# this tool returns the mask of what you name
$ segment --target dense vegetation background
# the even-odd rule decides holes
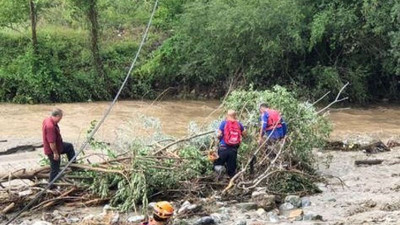
[[[361,103],[383,99],[398,100],[400,96],[400,0],[178,0],[161,0],[146,46],[127,88],[123,91],[123,98],[153,98],[167,88],[170,94],[180,97],[191,97],[214,98],[223,95],[231,85],[264,89],[279,83],[309,99],[318,98],[327,91],[337,91],[347,80],[351,85],[346,91],[352,102]],[[127,71],[149,17],[154,0],[0,0],[0,100],[21,103],[82,101],[93,100],[108,100],[115,93]]]

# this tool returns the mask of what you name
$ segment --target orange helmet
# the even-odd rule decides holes
[[[158,216],[158,217],[163,219],[167,219],[173,216],[174,209],[172,205],[169,202],[165,201],[160,201],[162,202],[158,202],[155,204],[153,213]]]

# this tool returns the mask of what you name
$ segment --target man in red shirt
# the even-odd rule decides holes
[[[60,109],[57,108],[52,111],[51,116],[45,119],[42,124],[42,132],[44,152],[50,160],[50,164],[51,168],[49,182],[50,182],[56,177],[60,170],[60,154],[66,154],[69,161],[75,156],[74,146],[71,143],[63,142],[58,124],[62,118],[64,112]]]

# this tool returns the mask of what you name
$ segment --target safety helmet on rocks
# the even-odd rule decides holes
[[[216,151],[209,151],[208,154],[208,160],[212,162],[216,161],[219,157]]]
[[[167,219],[173,216],[174,209],[172,205],[169,202],[165,201],[160,201],[162,202],[158,202],[155,204],[153,213],[158,217],[163,219]]]

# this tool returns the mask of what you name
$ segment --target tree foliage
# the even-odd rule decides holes
[[[256,89],[264,89],[278,84],[296,90],[305,97],[311,99],[319,97],[329,90],[338,90],[346,82],[352,83],[346,92],[352,102],[362,103],[387,98],[394,100],[399,99],[400,71],[400,5],[399,1],[357,0],[342,1],[308,0],[299,1],[291,0],[217,0],[213,1],[197,0],[162,0],[159,4],[147,44],[133,77],[125,93],[124,97],[153,97],[171,86],[176,91],[171,93],[183,96],[215,98],[223,95],[231,85],[245,87],[252,85]],[[150,13],[154,0],[117,1],[103,0],[90,1],[72,0],[34,0],[38,13],[38,43],[44,35],[56,36],[60,30],[83,32],[82,40],[86,43],[84,48],[92,49],[92,64],[85,64],[85,68],[78,66],[75,71],[60,70],[57,74],[52,72],[52,77],[65,76],[71,72],[76,73],[88,80],[96,73],[108,82],[101,84],[95,92],[106,92],[95,99],[102,100],[114,93],[119,79],[123,74],[134,52],[114,50],[113,59],[107,53],[114,44],[120,46],[138,43]],[[7,40],[1,43],[11,43],[18,35],[22,41],[29,36],[29,2],[0,0],[0,31]],[[41,71],[52,71],[48,63],[39,63],[36,77],[16,79],[13,74],[8,72],[10,67],[22,66],[21,70],[27,72],[32,63],[19,64],[21,57],[28,57],[31,51],[27,45],[15,44],[20,49],[14,50],[8,45],[0,46],[6,52],[19,52],[12,56],[4,54],[0,55],[0,76],[4,86],[12,80],[30,84],[27,78],[41,79]],[[2,101],[18,101],[26,98],[8,90],[3,90]],[[27,95],[36,102],[47,102],[48,98],[39,98]],[[66,101],[58,97],[65,93],[58,93],[49,101]],[[36,60],[45,62],[50,55],[39,55]],[[47,52],[39,49],[42,45],[57,46],[49,43],[39,44],[36,52]],[[82,98],[69,97],[75,101]],[[64,60],[56,64],[69,63]],[[63,45],[72,45],[75,43],[63,43]],[[67,42],[75,38],[63,39]],[[60,77],[59,82],[65,79]]]
[[[279,84],[299,89],[308,97],[317,97],[331,89],[339,90],[345,82],[349,81],[351,85],[348,92],[353,102],[364,102],[374,99],[386,97],[398,99],[398,49],[398,1],[376,1],[372,0],[336,1],[294,1],[290,0],[276,1],[247,1],[241,0],[231,1],[217,0],[215,1],[196,1],[188,3],[174,34],[155,54],[140,73],[142,77],[156,76],[152,84],[158,85],[161,78],[170,86],[182,84],[195,88],[199,86],[208,87],[221,87],[226,91],[230,80],[240,80],[239,84],[253,84],[257,89]]]
[[[312,168],[314,160],[312,152],[313,148],[319,148],[323,146],[331,131],[331,126],[327,118],[322,115],[318,115],[313,105],[307,102],[302,102],[297,99],[295,94],[280,86],[275,86],[270,90],[261,91],[251,90],[236,90],[229,96],[224,104],[225,109],[234,109],[239,113],[241,121],[251,127],[257,125],[255,130],[250,130],[251,141],[256,141],[259,133],[259,113],[258,108],[260,103],[266,103],[272,108],[280,111],[288,126],[288,135],[290,138],[290,143],[288,145],[287,153],[290,157],[299,167]],[[249,147],[253,144],[248,143]]]

